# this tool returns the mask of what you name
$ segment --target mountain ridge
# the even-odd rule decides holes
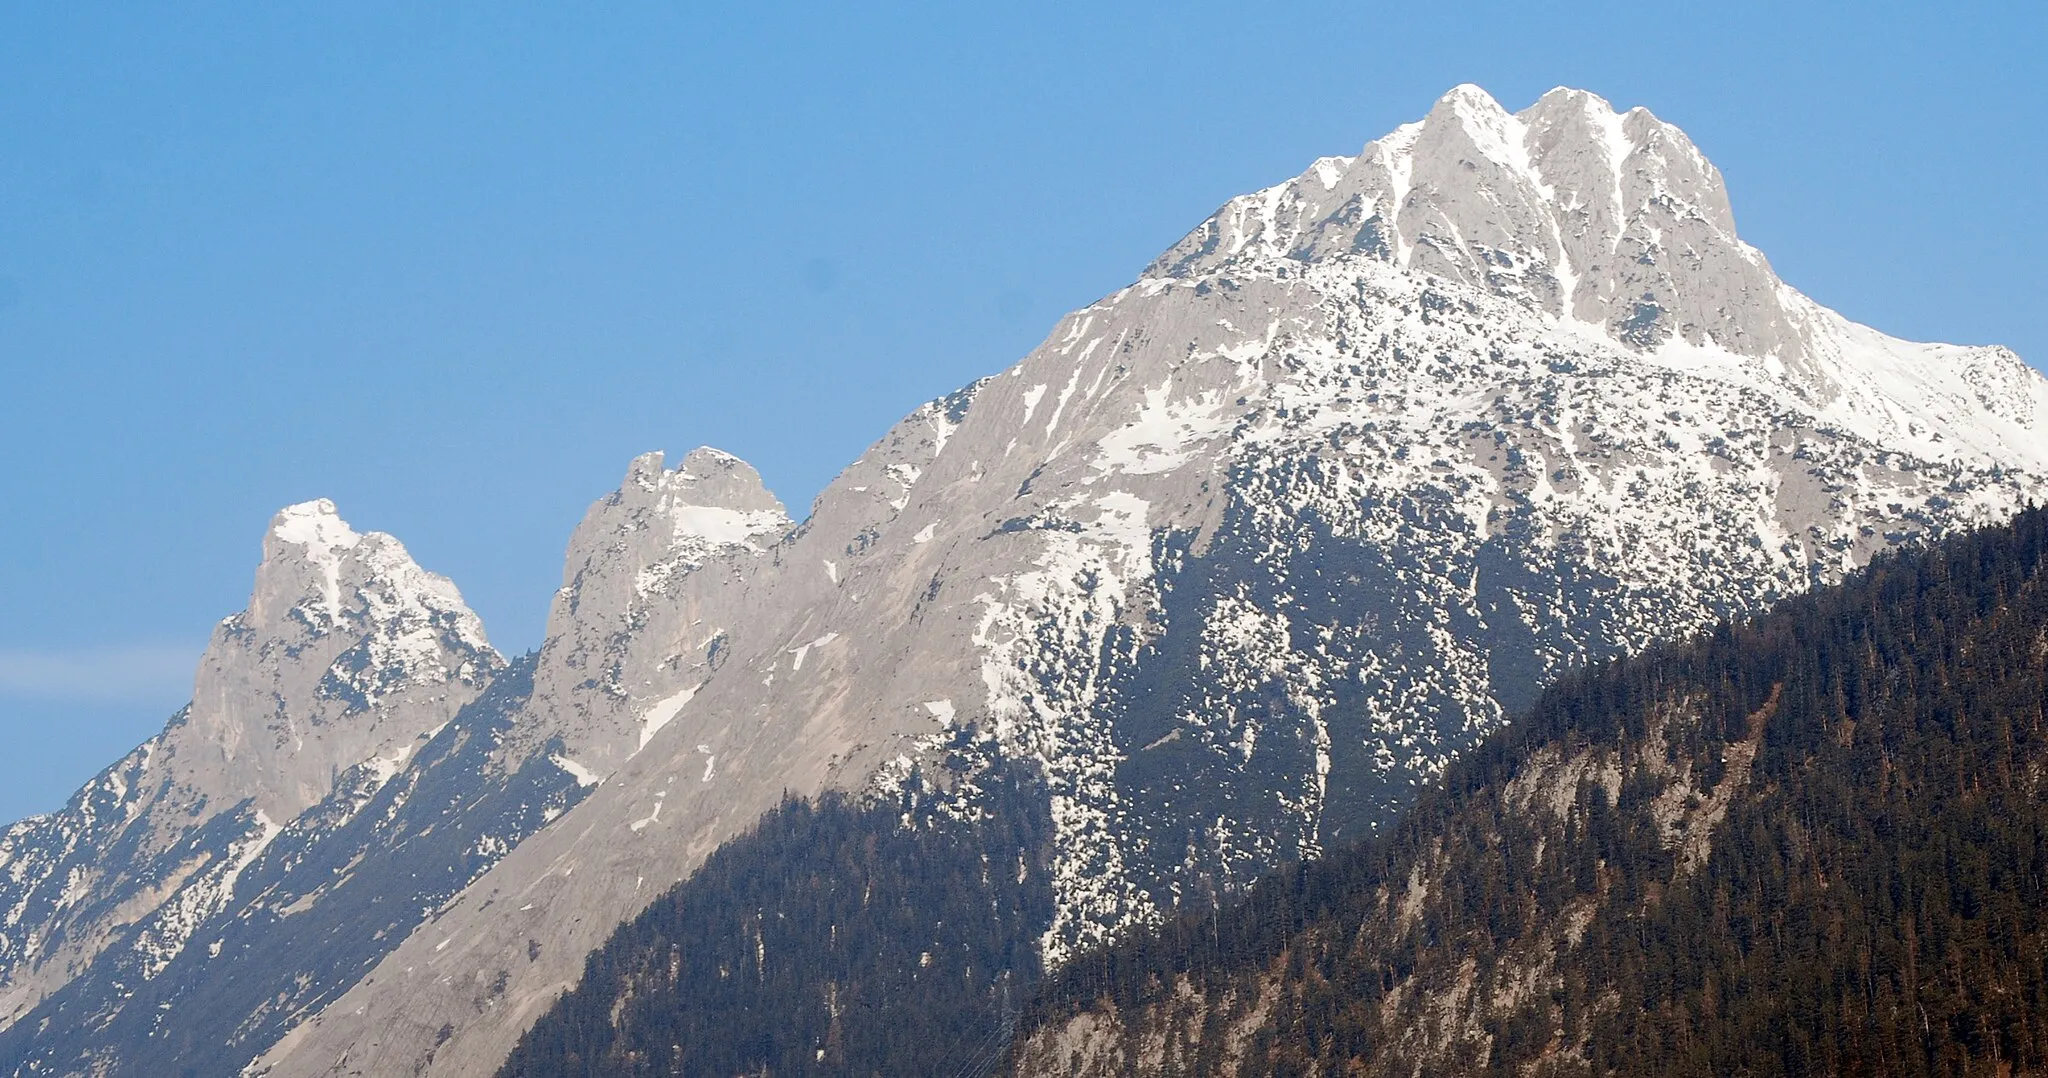
[[[572,535],[545,645],[489,710],[442,730],[464,746],[392,763],[408,791],[437,782],[494,806],[424,922],[389,923],[349,954],[351,982],[316,985],[300,1014],[246,1044],[250,1075],[490,1074],[611,932],[779,804],[830,790],[968,821],[989,813],[992,777],[1026,766],[1043,780],[1053,917],[1036,944],[1046,966],[1249,884],[1272,866],[1384,827],[1450,764],[1560,673],[1765,607],[1852,570],[1880,551],[2006,517],[2048,489],[2048,471],[2012,463],[2004,447],[2048,422],[2048,382],[2000,350],[1907,345],[1814,310],[1735,237],[1718,172],[1677,132],[1642,111],[1616,120],[1628,167],[1590,95],[1546,95],[1540,130],[1462,88],[1390,138],[1226,205],[1127,287],[1067,317],[1017,365],[911,411],[792,521],[746,464],[717,451],[639,457]],[[296,876],[270,895],[238,892],[218,916],[271,926],[324,909],[334,890]],[[452,818],[409,800],[367,846],[383,865]],[[325,569],[308,562],[297,582],[309,625],[325,610]],[[209,975],[196,958],[179,968],[195,987]],[[305,549],[333,549],[310,524]]]
[[[1368,253],[1398,266],[1485,287],[1555,317],[1565,326],[1618,342],[1681,370],[1787,391],[1801,403],[1868,436],[1908,437],[1924,452],[1959,434],[1955,410],[1974,402],[1991,417],[1990,438],[1962,438],[1962,451],[2009,456],[2038,471],[2048,463],[2038,422],[2045,403],[2038,379],[2008,348],[1914,345],[1858,326],[1782,284],[1763,255],[1738,237],[1724,179],[1684,133],[1639,107],[1620,115],[1598,95],[1559,87],[1512,116],[1480,88],[1466,84],[1446,93],[1424,119],[1369,144],[1354,158],[1323,158],[1295,179],[1235,199],[1155,261],[1147,275],[1172,276],[1250,262],[1312,261],[1334,249]],[[1970,395],[1959,399],[1919,368],[1961,362]],[[1905,416],[1869,416],[1889,399]]]

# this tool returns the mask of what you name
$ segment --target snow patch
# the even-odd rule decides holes
[[[587,788],[599,785],[603,781],[600,776],[565,755],[559,754],[551,754],[549,759],[575,780],[579,786]]]
[[[1173,401],[1171,378],[1157,387],[1146,390],[1137,419],[1101,437],[1095,465],[1101,471],[1140,475],[1173,471],[1190,460],[1197,445],[1227,432],[1233,421],[1224,411],[1221,392],[1209,389],[1196,398]]]
[[[709,506],[677,505],[671,509],[674,533],[678,537],[695,537],[717,546],[751,546],[756,538],[764,534],[779,531],[787,525],[787,516],[774,510],[745,511]]]
[[[1311,167],[1311,171],[1326,191],[1333,190],[1355,159],[1336,156],[1326,156],[1318,159]]]
[[[794,656],[792,667],[792,671],[800,671],[809,650],[829,644],[839,637],[837,631],[827,633],[802,645],[789,649],[787,653]]]
[[[684,689],[656,703],[643,715],[637,750],[643,749],[654,735],[676,717],[702,687],[701,682]]]

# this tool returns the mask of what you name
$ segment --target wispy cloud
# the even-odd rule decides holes
[[[73,650],[32,650],[0,649],[0,695],[41,698],[150,703],[180,702],[189,695],[198,656],[198,649],[172,646],[124,646]]]

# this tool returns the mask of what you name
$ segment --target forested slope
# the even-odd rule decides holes
[[[669,1075],[899,1075],[955,1073],[972,1056],[993,1069],[1015,1017],[1039,976],[1037,942],[1051,921],[1051,891],[1041,864],[1048,823],[1013,775],[981,778],[1003,813],[976,822],[922,812],[918,799],[861,807],[833,794],[815,803],[789,800],[608,940],[587,962],[581,982],[523,1037],[501,1074],[504,1078]]]
[[[1242,903],[1082,957],[1063,968],[1026,1017],[1011,1063],[1026,1075],[1597,1074],[1729,1075],[2039,1073],[2048,1068],[2048,604],[2042,582],[2048,513],[2033,511],[1923,553],[1883,557],[1849,583],[1793,600],[1762,620],[1571,677],[1543,696],[1532,712],[1464,758],[1400,825],[1380,838],[1261,882]]]

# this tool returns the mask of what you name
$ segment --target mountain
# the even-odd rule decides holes
[[[1009,1073],[1020,1075],[1515,1074],[2011,1074],[2047,1069],[2048,807],[2041,784],[2048,765],[2048,511],[2038,510],[1916,556],[1884,558],[1850,583],[1792,601],[1767,619],[1565,679],[1517,725],[1465,756],[1392,833],[1260,882],[1242,903],[1211,917],[1191,917],[1070,964],[1025,1020]]]
[[[283,509],[266,534],[249,607],[218,625],[197,672],[192,701],[161,732],[88,783],[59,812],[14,823],[0,839],[0,998],[14,1035],[49,997],[92,971],[114,971],[127,991],[139,990],[191,956],[209,926],[234,905],[245,877],[281,844],[289,846],[309,810],[325,811],[336,825],[366,803],[505,667],[451,583],[416,566],[398,541],[381,533],[357,534],[323,500]]]
[[[1385,823],[1452,760],[1564,669],[1747,613],[1840,575],[1888,545],[2006,516],[2038,490],[2048,387],[2007,352],[1900,343],[1820,312],[1787,289],[1728,229],[1720,179],[1675,128],[1631,112],[1610,144],[1607,106],[1585,95],[1555,95],[1519,119],[1461,88],[1415,127],[1224,208],[1131,287],[1069,317],[1017,367],[915,411],[822,494],[807,521],[760,555],[744,550],[647,599],[688,633],[635,635],[645,680],[622,686],[633,713],[672,717],[571,815],[512,852],[442,917],[387,958],[376,986],[359,986],[264,1059],[275,1076],[411,1069],[450,1027],[435,1073],[487,1073],[617,924],[792,792],[894,789],[913,769],[930,774],[966,812],[989,760],[1029,760],[1044,770],[1051,813],[1054,916],[1041,943],[1050,963],[1173,907]],[[1610,296],[1655,268],[1661,315],[1600,322],[1590,301],[1563,319],[1544,295]],[[1537,262],[1555,227],[1586,254]],[[1619,202],[1626,222],[1601,261],[1603,211]],[[1443,248],[1502,272],[1459,275]],[[524,939],[560,940],[560,949],[526,961]],[[1538,124],[1535,115],[1573,109],[1585,122]],[[479,1014],[474,984],[506,986]],[[1557,193],[1574,164],[1578,195]]]
[[[1393,266],[1505,297],[1665,367],[1754,388],[1831,426],[1925,457],[1991,459],[2039,472],[2048,458],[2038,425],[2044,401],[2041,380],[2004,349],[1907,344],[1848,321],[1780,282],[1761,253],[1739,240],[1722,176],[1682,132],[1640,108],[1619,115],[1597,96],[1560,87],[1512,117],[1481,90],[1468,84],[1446,94],[1425,119],[1377,140],[1355,158],[1324,158],[1291,182],[1236,199],[1159,259],[1150,273],[1181,279],[1219,273],[1284,274],[1286,263],[1336,263],[1360,252]]]
[[[1020,810],[996,806],[1016,768],[1033,773],[1047,830],[1038,864],[1051,897],[1032,944],[1043,967],[1249,885],[1270,868],[1376,832],[1560,674],[1768,607],[1849,572],[1881,551],[2008,517],[2048,484],[2048,383],[2005,350],[1898,342],[1822,309],[1783,284],[1735,234],[1721,177],[1676,127],[1563,90],[1515,116],[1464,86],[1412,126],[1221,209],[1126,288],[1074,314],[1016,366],[916,409],[852,464],[795,524],[744,463],[714,450],[640,457],[576,530],[541,650],[493,680],[490,703],[436,718],[471,740],[434,758],[434,779],[469,800],[370,834],[303,819],[322,856],[409,872],[451,852],[407,845],[479,813],[485,851],[403,891],[417,919],[385,921],[280,1006],[208,997],[203,968],[183,975],[213,1022],[241,1007],[235,1051],[194,1062],[195,1073],[307,1074],[491,1074],[614,931],[788,801],[838,791],[859,804],[910,803],[903,818],[969,824]],[[247,954],[272,954],[291,922],[365,924],[371,891],[340,895],[303,872],[266,898],[238,879],[230,916],[251,927]],[[48,1008],[8,1030],[56,1058],[119,1056],[116,1043],[84,1044]],[[93,1012],[116,1006],[134,979],[106,975]],[[425,760],[410,757],[399,773],[426,784]],[[161,1036],[202,1038],[173,1016]]]

